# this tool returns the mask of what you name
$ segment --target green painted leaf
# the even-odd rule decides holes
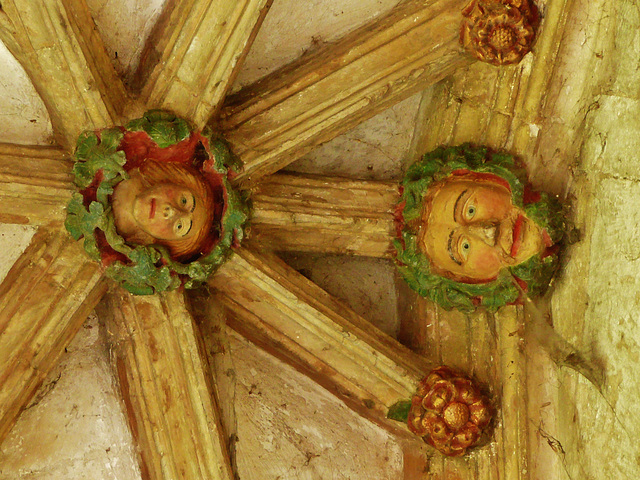
[[[223,171],[230,169],[237,172],[241,170],[242,166],[241,160],[233,154],[227,142],[222,137],[211,135],[210,136],[209,148],[213,156],[216,170]]]
[[[82,225],[82,219],[86,213],[86,210],[83,204],[83,198],[81,194],[75,193],[67,207],[67,216],[65,220],[65,227],[76,241],[78,240],[83,236],[84,232]]]
[[[95,132],[91,131],[86,131],[81,134],[78,139],[76,145],[75,157],[77,161],[85,160],[89,157],[91,152],[95,146],[99,143],[98,137]]]
[[[127,162],[124,153],[116,151],[123,137],[123,133],[117,128],[102,130],[100,138],[93,132],[86,132],[81,135],[77,143],[76,156],[76,162],[72,170],[75,176],[75,184],[82,189],[87,187],[93,182],[98,171],[102,171],[105,180],[109,181],[118,179],[115,183],[120,180],[117,176],[128,177],[122,166]]]
[[[145,131],[154,142],[161,148],[165,148],[176,144],[188,138],[192,131],[189,125],[185,120],[165,111],[157,110],[153,110],[144,114],[142,118],[134,120],[128,123],[126,128],[131,131]]]
[[[89,234],[84,236],[83,247],[84,249],[90,257],[92,259],[96,261],[101,261],[101,256],[100,251],[98,247],[97,242],[93,234]]]
[[[411,407],[411,401],[402,400],[396,403],[390,407],[387,414],[387,418],[401,422],[406,423],[408,419]]]
[[[120,262],[116,262],[107,268],[106,274],[113,279],[119,282],[132,293],[141,294],[150,294],[176,288],[180,282],[177,276],[173,276],[169,267],[165,266],[160,267],[156,264],[160,258],[160,254],[155,249],[144,247],[138,247],[131,251],[129,257],[133,263],[132,265],[124,265]]]
[[[111,153],[116,151],[120,144],[122,140],[124,135],[122,131],[118,128],[108,128],[100,131],[100,146],[103,151]]]

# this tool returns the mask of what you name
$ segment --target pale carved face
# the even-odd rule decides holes
[[[418,236],[418,246],[430,260],[434,269],[443,276],[468,283],[489,281],[495,278],[502,269],[520,264],[544,250],[543,230],[518,207],[513,205],[511,192],[501,181],[481,180],[462,177],[450,179],[432,187],[430,207],[423,214],[423,225]]]
[[[200,253],[202,246],[207,240],[213,221],[215,206],[212,195],[204,181],[183,167],[173,165],[159,165],[150,163],[144,172],[134,170],[130,172],[130,178],[119,183],[115,188],[112,197],[112,205],[116,230],[128,244],[145,245],[162,245],[168,248],[173,258],[182,260]]]
[[[202,228],[206,228],[207,214],[203,200],[195,193],[187,187],[170,183],[161,183],[141,191],[134,198],[132,208],[132,215],[138,227],[153,238],[164,241],[185,240],[198,234]]]

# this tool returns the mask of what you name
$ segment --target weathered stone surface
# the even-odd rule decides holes
[[[640,473],[640,465],[637,454],[637,439],[640,429],[637,393],[640,388],[640,376],[637,370],[640,348],[640,299],[637,294],[640,289],[640,248],[636,240],[640,232],[640,215],[637,207],[640,197],[638,146],[640,95],[635,67],[640,61],[638,50],[640,15],[635,2],[623,0],[612,5],[608,2],[584,2],[583,23],[576,26],[586,41],[583,54],[587,57],[595,55],[602,65],[593,73],[594,97],[584,115],[584,138],[572,190],[573,217],[583,239],[568,250],[566,269],[553,299],[553,315],[556,328],[606,370],[607,378],[602,392],[571,371],[559,371],[555,398],[557,405],[557,424],[552,433],[564,449],[561,458],[567,478],[636,478]],[[567,89],[571,88],[571,78],[567,77]],[[599,35],[591,35],[595,27]]]
[[[238,467],[242,479],[253,480],[274,479],[280,476],[284,479],[294,474],[306,479],[325,478],[339,478],[393,480],[402,478],[403,458],[401,446],[392,435],[363,418],[352,417],[348,408],[324,389],[286,365],[242,339],[232,335],[230,341],[237,383],[236,397],[238,420]],[[241,440],[251,438],[252,442]]]
[[[131,434],[126,425],[125,414],[109,363],[109,352],[105,347],[104,326],[100,325],[96,316],[91,315],[68,348],[60,362],[47,378],[5,442],[0,445],[0,480],[14,480],[19,478],[56,479],[71,479],[92,478],[108,480],[123,479],[137,480],[141,478]]]
[[[73,148],[78,135],[84,130],[117,124],[121,113],[127,102],[127,94],[122,83],[105,52],[103,43],[97,32],[85,0],[60,0],[44,2],[17,2],[10,0],[3,2],[0,26],[0,38],[25,70],[48,110],[56,140],[63,146]]]

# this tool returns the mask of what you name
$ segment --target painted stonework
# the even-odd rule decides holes
[[[466,144],[458,147],[442,147],[426,154],[408,170],[402,185],[402,202],[398,205],[397,222],[399,238],[396,242],[398,266],[404,278],[414,290],[448,309],[456,308],[467,312],[481,306],[493,309],[520,301],[523,291],[535,296],[545,291],[558,265],[558,244],[563,234],[564,223],[559,204],[555,198],[531,189],[525,172],[517,159],[506,153]]]
[[[132,293],[143,294],[172,290],[181,285],[191,288],[202,284],[229,255],[231,246],[238,244],[243,236],[242,227],[248,216],[248,208],[243,198],[232,189],[228,180],[229,172],[241,166],[223,140],[208,130],[201,133],[193,131],[187,122],[167,112],[149,111],[142,118],[130,121],[126,127],[118,127],[82,134],[78,140],[74,170],[76,187],[80,190],[73,198],[68,207],[65,226],[76,240],[83,238],[86,252],[106,268],[106,274]]]

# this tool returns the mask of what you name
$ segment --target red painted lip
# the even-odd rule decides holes
[[[155,215],[156,207],[156,202],[155,198],[152,198],[151,201],[149,217],[151,219],[153,219]]]
[[[513,227],[512,240],[512,244],[510,254],[511,257],[515,257],[515,256],[520,248],[522,243],[522,229],[524,221],[524,215],[519,215],[515,222]]]

